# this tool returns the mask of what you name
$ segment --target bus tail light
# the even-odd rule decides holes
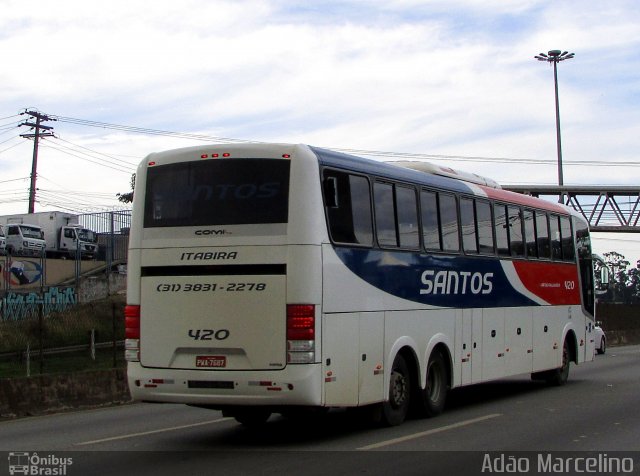
[[[296,364],[314,363],[315,359],[315,305],[303,304],[291,304],[287,306],[287,363]]]
[[[125,315],[125,359],[129,362],[138,362],[140,359],[140,305],[126,305],[124,313]]]

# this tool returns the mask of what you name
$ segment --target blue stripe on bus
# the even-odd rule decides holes
[[[432,255],[384,250],[341,247],[335,247],[335,251],[340,260],[356,275],[371,285],[396,297],[423,304],[440,307],[463,308],[514,307],[529,306],[537,306],[538,304],[515,289],[509,281],[498,259],[478,257]]]

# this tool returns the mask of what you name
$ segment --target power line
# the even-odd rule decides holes
[[[19,178],[6,180],[0,181],[0,183],[7,183],[15,181],[26,180],[29,178],[27,177],[22,177],[24,178]]]
[[[1,135],[7,134],[12,132],[19,126],[14,126],[16,127],[7,128],[1,131],[0,134]],[[14,136],[12,138],[18,137],[18,135]]]
[[[63,142],[71,145],[75,147],[89,152],[95,155],[86,154],[92,156],[96,155],[99,156],[103,156],[112,161],[120,162],[128,167],[137,167],[137,162],[134,163],[126,161],[122,159],[119,159],[113,155],[108,154],[94,150],[78,144],[73,143],[60,137],[56,137],[56,139]],[[98,156],[94,158],[99,158]]]
[[[18,117],[22,116],[20,115],[22,114],[16,114],[14,115],[8,116],[0,118],[0,121],[13,118]]]
[[[380,157],[410,159],[441,159],[468,162],[499,163],[538,164],[555,164],[555,160],[545,159],[531,159],[517,158],[495,157],[469,156],[441,155],[437,154],[415,153],[410,153],[383,151],[373,151],[357,149],[348,149],[332,148],[331,150],[345,153]],[[619,161],[611,162],[593,161],[577,160],[567,162],[572,165],[581,166],[628,166],[635,167],[640,166],[640,163],[633,161]]]
[[[62,192],[50,192],[40,189],[38,190],[41,204],[49,204],[58,206],[62,206],[62,204],[66,204],[68,206],[74,206],[78,209],[88,210],[93,209],[100,204],[94,203],[90,203],[86,200],[72,199]]]
[[[39,187],[38,190],[39,191],[51,193],[62,194],[73,197],[78,197],[84,199],[90,199],[94,198],[99,199],[109,198],[113,198],[116,194],[110,193],[91,192],[81,191],[74,191],[63,189],[48,189]]]
[[[83,160],[92,161],[88,158],[96,160],[99,162],[91,161],[96,164],[103,165],[108,164],[114,167],[122,168],[126,168],[128,170],[132,170],[136,168],[133,164],[125,163],[125,165],[102,158],[89,155],[84,152],[71,148],[61,144],[48,144],[49,147],[57,150],[66,154],[74,156]]]
[[[61,122],[91,127],[124,131],[142,134],[151,135],[167,136],[188,139],[207,141],[212,141],[238,143],[244,143],[255,142],[249,140],[228,138],[226,137],[218,137],[201,134],[188,133],[162,130],[141,127],[107,123],[60,116],[55,116],[58,121]]]
[[[19,127],[20,123],[19,121],[15,121],[13,122],[4,124],[0,124],[0,129],[11,129]]]
[[[127,168],[117,163],[109,162],[105,160],[100,161],[91,159],[86,157],[67,147],[59,145],[54,145],[50,144],[43,145],[43,147],[53,149],[63,153],[94,164],[114,170],[120,172],[125,173],[130,175],[135,171],[135,167],[131,166]]]
[[[16,139],[20,137],[20,135],[15,135],[17,136],[9,137],[11,138],[5,140],[1,142],[0,141],[0,145],[8,142],[12,140]],[[21,141],[20,143],[22,143]]]
[[[0,149],[0,154],[1,154],[10,150],[22,144],[23,144],[23,142],[19,142],[5,149],[1,150]]]
[[[48,189],[38,188],[40,190],[57,193],[64,193],[73,196],[79,196],[84,198],[91,197],[102,199],[104,198],[106,199],[113,198],[116,194],[105,192],[90,192],[83,190],[72,190],[68,189],[54,181],[40,175],[40,178],[60,188],[55,189]]]
[[[533,159],[517,158],[450,155],[369,150],[326,147],[326,148],[340,152],[377,157],[428,160],[444,160],[466,162],[497,163],[504,163],[530,165],[540,165],[555,164],[556,160],[548,159]],[[163,136],[211,142],[234,143],[252,143],[257,141],[199,134],[162,130],[117,124],[60,116],[53,116],[60,122],[91,127],[116,130],[140,134]],[[604,167],[612,166],[629,167],[640,167],[640,163],[633,161],[595,161],[575,160],[573,161],[565,161],[565,164],[573,166]]]

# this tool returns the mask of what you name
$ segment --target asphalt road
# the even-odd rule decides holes
[[[507,471],[509,462],[530,474],[583,472],[572,457],[596,458],[600,474],[623,473],[632,463],[634,474],[640,473],[640,346],[611,348],[593,362],[571,367],[569,382],[563,387],[548,387],[525,376],[452,391],[445,413],[437,418],[409,420],[399,427],[373,428],[355,419],[345,411],[333,411],[315,420],[290,420],[275,416],[260,430],[247,429],[217,412],[177,405],[136,404],[0,422],[0,451],[14,459],[0,459],[0,474],[9,474],[9,462],[15,462],[17,452],[37,453],[43,467],[64,457],[72,458],[73,463],[64,468],[67,475],[84,474],[244,474],[251,475],[274,474],[367,474],[403,475],[408,474],[481,474]]]

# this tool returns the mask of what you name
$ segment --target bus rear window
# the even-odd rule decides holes
[[[285,223],[288,219],[288,202],[290,161],[278,159],[223,159],[198,162],[185,162],[148,168],[145,204],[144,227],[160,227]]]

